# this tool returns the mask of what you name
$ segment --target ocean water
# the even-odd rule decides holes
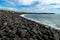
[[[20,16],[24,17],[27,18],[27,19],[35,21],[41,23],[45,24],[57,29],[60,29],[60,14],[24,14]]]

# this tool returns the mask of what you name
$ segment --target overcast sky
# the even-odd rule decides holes
[[[49,12],[56,13],[60,13],[60,0],[0,0],[0,9],[5,9],[14,10],[22,12]]]

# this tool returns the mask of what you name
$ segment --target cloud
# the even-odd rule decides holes
[[[60,8],[60,0],[39,0],[38,2],[40,3],[38,5],[36,5],[36,7],[37,9],[35,10],[40,9],[41,11],[40,12],[46,11],[45,12],[54,12],[54,9],[56,13],[57,11],[59,12],[58,10]],[[51,9],[51,10],[50,10]],[[52,10],[52,11],[51,11]]]
[[[14,1],[6,0],[5,1],[5,2],[14,6],[16,6],[16,5]]]
[[[7,1],[7,3],[15,6],[18,5],[25,5],[26,6],[34,4],[37,0],[5,0],[6,3]]]
[[[22,11],[26,11],[39,12],[51,12],[51,9],[52,10],[58,11],[56,10],[60,8],[60,0],[5,0],[5,2],[6,2],[10,5],[12,5],[19,10]],[[55,11],[52,11],[52,13],[53,12]],[[22,10],[20,10],[20,9],[21,9]]]
[[[40,0],[38,1],[44,4],[48,4],[55,3],[60,3],[60,0]]]
[[[31,5],[38,0],[18,0],[18,3],[22,5]]]
[[[52,4],[60,4],[60,0],[6,0],[6,2],[12,5],[18,6],[17,5],[29,6],[37,2],[38,3],[40,3],[38,5],[40,6],[44,6]],[[36,6],[37,8],[38,6],[36,4]]]

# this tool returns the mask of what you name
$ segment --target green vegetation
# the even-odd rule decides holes
[[[19,12],[11,10],[0,10],[0,12],[8,13],[12,13],[23,14],[56,14],[54,13],[46,13],[42,12],[42,13],[30,12]]]
[[[1,10],[0,8],[0,12],[8,13],[12,13],[23,14],[32,14],[32,12],[19,12],[11,10]]]
[[[21,12],[17,12],[12,10],[0,10],[0,12],[9,13],[19,13]]]

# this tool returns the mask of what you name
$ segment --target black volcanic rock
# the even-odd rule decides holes
[[[27,19],[20,16],[20,14],[12,13],[4,13],[0,12],[0,40],[60,40],[60,30],[55,29],[51,28],[48,26],[46,28],[46,25],[40,24],[33,21]]]

